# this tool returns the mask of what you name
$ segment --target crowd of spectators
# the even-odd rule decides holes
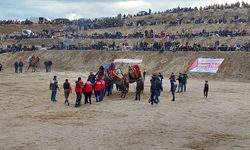
[[[147,22],[143,20],[139,20],[131,22],[132,21],[128,21],[129,18],[132,18],[140,16],[156,14],[168,14],[173,13],[188,12],[199,11],[210,10],[221,9],[221,10],[225,9],[246,8],[250,8],[250,4],[243,2],[242,3],[236,2],[236,3],[220,5],[216,4],[204,7],[199,7],[201,8],[196,7],[192,8],[190,7],[186,8],[182,8],[178,7],[177,8],[169,9],[165,11],[152,13],[150,8],[148,12],[144,11],[141,12],[133,15],[130,14],[126,15],[118,14],[117,17],[112,17],[89,19],[83,19],[73,20],[71,21],[65,18],[58,18],[51,21],[41,21],[37,23],[42,24],[56,24],[73,25],[77,25],[81,28],[88,29],[100,29],[113,27],[130,26],[143,26],[147,25],[166,24],[172,25],[183,24],[191,24],[189,23],[200,24],[204,23],[211,24],[216,24],[221,23],[219,24],[234,23],[245,23],[250,21],[250,16],[247,18],[242,18],[238,16],[236,16],[233,18],[227,18],[223,17],[218,19],[213,18],[207,19],[205,19],[201,17],[193,18],[188,19],[190,20],[183,20],[182,18],[178,18],[167,21],[156,21],[152,20]],[[0,25],[7,24],[32,24],[34,23],[27,19],[25,21],[9,20],[4,20],[0,21]]]
[[[228,37],[245,36],[249,36],[249,33],[245,30],[237,30],[239,29],[231,30],[223,30],[211,31],[207,31],[204,29],[203,31],[197,32],[187,31],[183,30],[179,32],[177,31],[178,32],[167,33],[163,31],[159,33],[156,33],[152,30],[145,30],[143,34],[143,32],[137,32],[129,34],[126,35],[120,32],[106,33],[108,32],[101,34],[94,33],[91,35],[85,35],[80,37],[82,38],[101,39],[123,39],[142,38],[160,38],[173,39],[186,38],[205,37],[209,37],[213,36],[220,37]]]
[[[221,5],[216,4],[205,7],[183,8],[178,7],[161,12],[152,13],[150,8],[149,12],[142,11],[134,15],[124,15],[120,14],[116,17],[112,17],[99,19],[80,19],[71,21],[64,18],[55,19],[51,21],[40,18],[38,24],[62,24],[67,26],[67,29],[59,30],[44,29],[38,32],[34,32],[29,30],[23,30],[20,32],[15,32],[11,34],[4,34],[0,35],[0,42],[5,42],[10,39],[16,40],[29,39],[36,39],[57,38],[62,37],[65,39],[113,39],[142,39],[139,43],[130,46],[126,43],[116,44],[114,41],[111,45],[103,42],[99,42],[87,45],[76,45],[66,44],[62,42],[61,43],[48,46],[43,45],[39,46],[31,45],[24,45],[18,44],[8,45],[1,49],[0,53],[4,52],[31,51],[43,48],[50,50],[56,49],[79,50],[117,50],[117,51],[129,48],[134,50],[178,51],[204,51],[211,50],[232,51],[239,48],[245,51],[249,51],[250,47],[250,43],[232,45],[230,44],[223,45],[218,43],[211,46],[205,46],[198,43],[181,43],[177,41],[184,38],[193,38],[200,37],[204,38],[209,37],[227,37],[250,36],[246,30],[235,29],[233,30],[222,30],[208,31],[204,30],[197,32],[186,30],[175,32],[167,32],[163,31],[159,33],[152,30],[146,30],[143,32],[136,32],[128,34],[125,34],[121,32],[114,32],[110,33],[106,32],[102,34],[95,33],[87,35],[77,31],[82,31],[82,28],[87,29],[95,29],[126,26],[141,26],[163,24],[177,25],[180,24],[217,24],[240,23],[250,22],[250,16],[247,18],[241,17],[237,15],[232,18],[225,18],[227,17],[205,19],[202,17],[191,17],[185,20],[181,18],[171,19],[167,21],[158,20],[158,21],[153,20],[148,21],[137,19],[133,22],[129,22],[129,18],[155,14],[187,12],[222,9],[233,9],[250,8],[250,4],[243,2],[241,3],[237,2],[237,3]],[[25,21],[9,20],[4,20],[0,21],[0,25],[7,24],[22,24],[29,25],[34,23],[27,19]],[[153,39],[164,39],[168,42],[153,42],[148,43],[143,40],[144,38]],[[72,28],[73,25],[77,25],[77,29]]]
[[[22,40],[20,39],[47,38],[54,38],[61,37],[77,39],[127,39],[148,38],[153,38],[170,39],[174,40],[175,39],[185,38],[206,37],[230,37],[245,36],[249,36],[249,33],[245,30],[239,30],[237,29],[233,30],[229,30],[223,29],[225,30],[210,31],[206,31],[205,29],[199,32],[195,32],[187,30],[177,31],[178,32],[167,33],[163,31],[159,33],[157,33],[152,30],[146,30],[143,32],[137,32],[128,34],[124,34],[120,32],[105,33],[101,34],[94,33],[90,35],[82,34],[75,32],[69,32],[57,31],[45,30],[45,29],[40,32],[32,32],[31,34],[19,33],[20,32],[13,34],[6,34],[0,35],[0,40],[4,41],[9,39]],[[58,32],[63,33],[58,36],[57,34]]]
[[[192,43],[186,42],[182,43],[178,41],[155,42],[151,43],[143,41],[139,42],[134,45],[130,46],[126,42],[117,44],[114,42],[111,44],[106,43],[102,41],[93,44],[83,45],[67,45],[67,46],[62,43],[48,46],[47,47],[43,45],[39,46],[31,45],[20,45],[22,44],[17,45],[13,44],[14,45],[8,45],[7,48],[0,48],[0,53],[9,52],[16,53],[14,52],[25,51],[33,51],[38,50],[42,48],[49,50],[98,50],[119,51],[127,50],[144,51],[160,51],[158,52],[170,51],[174,52],[179,51],[238,51],[236,50],[245,51],[250,51],[250,42],[242,44],[238,43],[233,45],[229,43],[225,44],[220,44],[217,40],[214,44],[210,45],[202,45],[198,43]]]

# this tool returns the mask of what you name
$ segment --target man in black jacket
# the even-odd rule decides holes
[[[2,70],[2,64],[0,62],[0,73]]]
[[[179,73],[179,76],[177,80],[179,81],[178,87],[178,91],[176,92],[183,92],[183,81],[184,79],[182,73]]]
[[[188,77],[189,78],[186,72],[186,70],[183,75],[183,87],[185,93],[186,91],[186,87]]]
[[[140,77],[136,82],[136,95],[135,100],[139,100],[140,102],[140,96],[144,88],[144,84],[142,79]]]
[[[151,83],[151,89],[150,87],[151,93],[151,100],[150,98],[151,102],[151,106],[152,105],[155,103],[157,104],[159,102],[159,98],[158,97],[160,96],[160,92],[163,90],[161,82],[159,78],[155,73],[152,77],[151,81],[150,79]]]
[[[46,72],[48,72],[48,61],[45,61],[44,63]]]
[[[19,69],[19,73],[23,73],[23,72],[22,69],[23,71],[23,66],[24,66],[23,62],[20,60],[18,64]]]
[[[208,81],[205,81],[204,87],[204,91],[203,94],[204,92],[204,97],[208,98],[206,97],[208,97],[209,86]]]
[[[158,75],[160,79],[162,85],[163,78],[164,78],[162,74],[160,72],[159,75]]]
[[[175,92],[177,87],[177,83],[176,82],[175,77],[174,77],[170,79],[171,86],[172,100],[173,101],[175,101]]]
[[[18,73],[18,64],[17,60],[14,64],[15,69],[15,73]]]
[[[53,63],[50,59],[48,62],[48,72],[51,72],[51,68],[53,64]]]

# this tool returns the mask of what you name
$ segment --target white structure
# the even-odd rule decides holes
[[[49,22],[52,20],[46,17],[30,17],[30,20],[31,22],[36,24],[41,23]]]

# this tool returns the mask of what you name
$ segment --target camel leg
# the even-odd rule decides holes
[[[30,66],[31,65],[29,65],[26,71],[27,72],[29,70]]]

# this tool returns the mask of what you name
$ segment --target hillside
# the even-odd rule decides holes
[[[84,71],[82,72],[96,71],[99,66],[105,64],[111,63],[114,59],[119,58],[143,58],[142,68],[146,70],[150,74],[156,71],[158,72],[162,72],[166,79],[172,71],[176,74],[181,71],[187,70],[193,61],[198,57],[221,58],[225,59],[222,65],[217,74],[196,73],[192,73],[190,76],[193,78],[206,78],[222,80],[227,80],[227,79],[239,81],[250,81],[250,53],[244,52],[187,52],[165,53],[161,54],[158,52],[111,52],[89,51],[36,51],[35,54],[41,57],[41,69],[43,69],[43,61],[51,59],[54,63],[54,68],[58,71]],[[16,54],[6,53],[0,55],[0,62],[4,65],[7,70],[12,69],[15,60],[24,60],[27,66],[26,60],[33,52],[21,52]]]

